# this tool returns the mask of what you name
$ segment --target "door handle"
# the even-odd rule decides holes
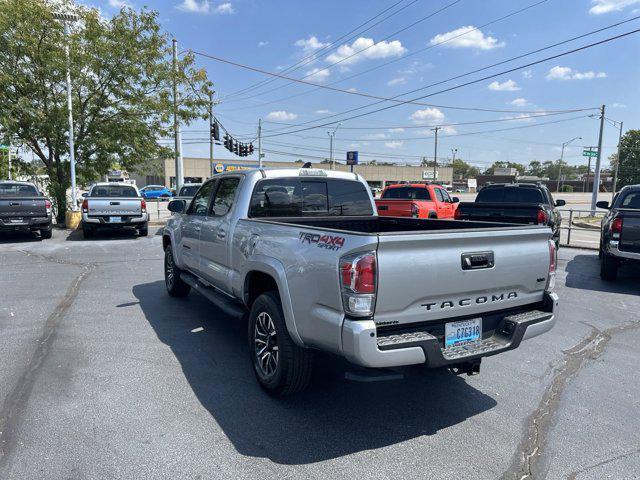
[[[222,239],[226,238],[226,231],[223,230],[219,230],[217,233],[217,237],[220,239]]]

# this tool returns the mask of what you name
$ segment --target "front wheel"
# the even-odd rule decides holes
[[[602,251],[601,262],[600,277],[604,280],[611,281],[615,280],[617,276],[619,265],[619,263],[617,259],[609,255]]]
[[[295,344],[288,333],[280,300],[276,292],[269,292],[259,296],[252,305],[249,321],[248,331],[250,354],[255,374],[260,385],[269,395],[276,396],[290,395],[302,391],[309,385],[312,369],[312,352]]]
[[[41,229],[40,232],[41,239],[51,239],[52,237],[52,227],[50,226],[49,228],[45,229]]]
[[[168,294],[174,297],[184,297],[189,294],[191,287],[180,278],[181,270],[175,265],[172,252],[171,246],[168,246],[165,251],[164,267],[165,283]]]

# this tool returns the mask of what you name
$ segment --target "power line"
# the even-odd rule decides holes
[[[640,28],[627,32],[595,42],[532,62],[505,70],[491,75],[486,76],[460,84],[435,92],[425,95],[417,97],[402,103],[379,108],[374,110],[338,120],[283,133],[281,134],[294,133],[311,129],[319,128],[334,124],[338,122],[343,122],[375,113],[388,110],[413,101],[419,100],[454,90],[477,83],[509,73],[526,68],[574,53],[581,51],[625,37],[639,32]],[[453,79],[460,78],[469,74],[464,74],[460,76],[451,78]],[[265,137],[282,135],[277,133]]]

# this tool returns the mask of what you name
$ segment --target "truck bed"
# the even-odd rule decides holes
[[[544,210],[543,204],[533,203],[484,203],[464,202],[459,204],[457,214],[457,218],[481,221],[488,221],[519,224],[536,224],[539,210]]]

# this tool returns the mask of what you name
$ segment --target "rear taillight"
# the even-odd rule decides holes
[[[377,267],[376,256],[374,252],[365,252],[346,256],[341,258],[339,263],[341,288],[342,292],[343,305],[346,313],[353,316],[362,317],[372,316],[374,310],[377,275]]]
[[[537,223],[540,224],[546,224],[548,219],[546,212],[543,210],[538,210],[537,217]]]
[[[142,199],[141,202],[141,209],[142,213],[145,213],[146,211],[146,203],[144,199]]]
[[[414,203],[412,203],[411,206],[411,214],[413,218],[418,218],[419,216],[419,206]]]
[[[613,240],[614,239],[619,240],[621,232],[622,232],[623,225],[623,221],[622,217],[616,217],[612,222],[610,228]]]
[[[549,240],[549,264],[547,284],[545,290],[549,291],[553,290],[555,286],[556,270],[557,256],[556,245],[553,240]]]
[[[51,202],[47,199],[45,201],[45,206],[47,214],[50,214],[51,212],[52,206]]]
[[[88,199],[85,198],[83,201],[82,206],[82,211],[83,213],[87,213],[88,211]]]
[[[463,219],[462,218],[462,215],[460,209],[458,208],[456,208],[454,212],[454,219],[459,220]]]

